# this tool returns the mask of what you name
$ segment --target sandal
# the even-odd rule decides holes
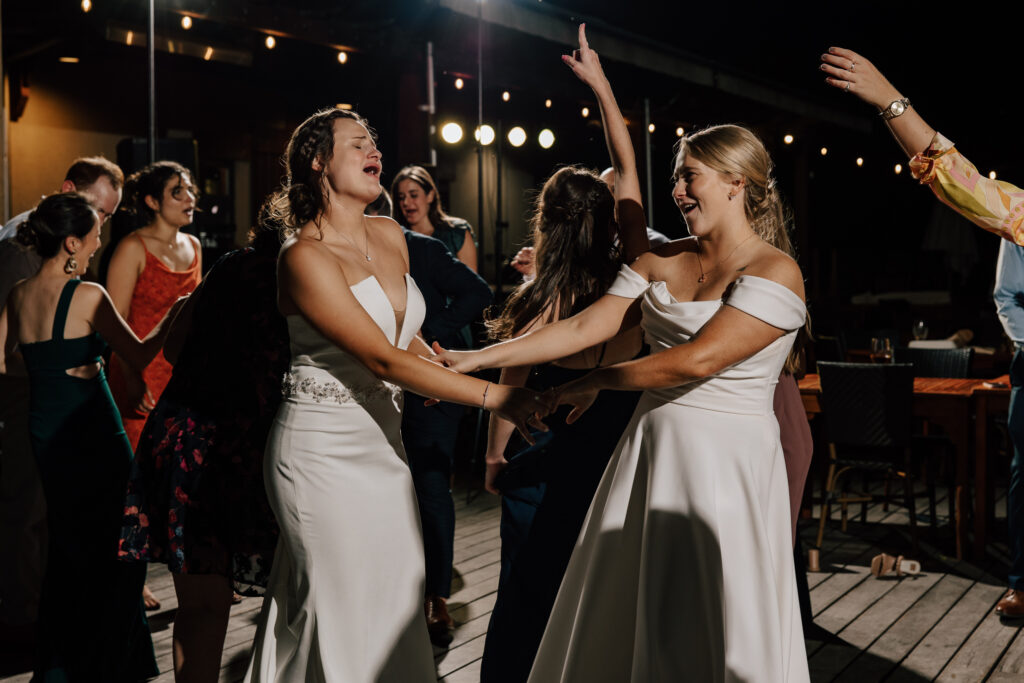
[[[919,561],[906,559],[901,555],[896,557],[883,553],[875,556],[872,560],[870,569],[871,574],[877,578],[880,578],[894,573],[896,577],[901,577],[905,575],[918,575],[922,569]]]

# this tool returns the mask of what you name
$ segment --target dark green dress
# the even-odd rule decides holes
[[[132,452],[103,371],[89,380],[68,375],[66,370],[99,361],[106,342],[97,334],[67,340],[63,335],[69,305],[79,281],[73,279],[66,284],[58,301],[51,340],[20,345],[30,377],[30,435],[46,499],[49,536],[47,567],[43,582],[39,621],[38,649],[33,682],[85,681],[136,681],[158,674],[141,596],[146,564],[118,561],[118,545],[126,484]]]

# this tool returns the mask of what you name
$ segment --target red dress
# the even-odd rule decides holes
[[[146,263],[136,283],[132,296],[127,323],[139,338],[145,338],[160,321],[178,298],[192,292],[201,280],[199,249],[195,246],[196,254],[191,265],[185,271],[175,271],[170,269],[147,249],[141,236],[135,236],[142,243],[145,253]],[[172,366],[160,351],[143,372],[143,377],[154,401],[158,401],[171,376]],[[136,449],[147,415],[133,411],[122,413],[124,426],[133,450]],[[124,377],[119,363],[111,361],[109,376],[111,390],[120,405],[125,389]]]

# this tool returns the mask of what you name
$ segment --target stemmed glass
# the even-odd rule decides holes
[[[929,331],[927,323],[923,320],[919,320],[914,323],[912,330],[912,335],[915,340],[922,340],[927,338]]]

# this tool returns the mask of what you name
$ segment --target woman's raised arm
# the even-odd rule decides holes
[[[574,73],[582,81],[592,89],[598,101],[612,167],[615,173],[614,194],[616,202],[616,214],[625,262],[630,263],[650,248],[642,202],[642,196],[634,150],[627,126],[619,108],[610,84],[604,73],[597,53],[589,47],[585,33],[585,23],[579,26],[579,48],[571,55],[563,55],[562,60]]]

